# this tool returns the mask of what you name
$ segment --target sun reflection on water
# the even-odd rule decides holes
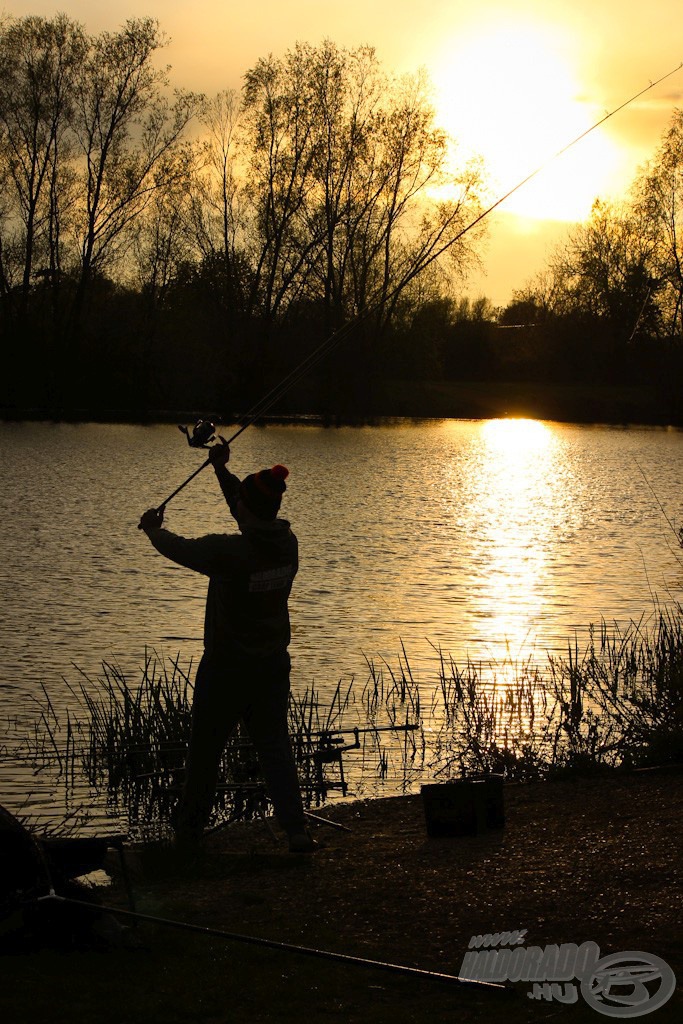
[[[539,452],[549,447],[552,442],[553,435],[551,429],[541,421],[523,418],[510,418],[508,419],[495,419],[484,421],[481,427],[481,433],[489,449],[494,453],[504,455],[506,459],[512,458],[516,461],[527,461]]]
[[[551,427],[539,421],[524,419],[499,419],[482,422],[477,455],[470,467],[469,485],[477,506],[469,511],[476,525],[468,537],[469,556],[476,568],[470,593],[471,642],[478,647],[483,646],[496,666],[496,680],[503,683],[505,675],[514,678],[517,658],[525,658],[534,637],[535,627],[542,614],[546,597],[543,586],[551,536],[557,524],[558,456],[556,436]]]

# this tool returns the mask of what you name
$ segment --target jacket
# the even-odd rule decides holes
[[[236,656],[263,658],[286,651],[291,638],[288,601],[293,581],[298,569],[298,542],[287,520],[277,519],[251,528],[243,528],[240,534],[216,534],[194,539],[184,538],[162,527],[147,530],[151,543],[163,555],[178,564],[209,577],[204,626],[204,646],[207,656],[230,660]]]

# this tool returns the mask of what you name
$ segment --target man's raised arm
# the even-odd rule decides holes
[[[230,450],[227,443],[221,437],[219,442],[209,448],[209,459],[214,469],[218,481],[231,513],[236,520],[236,505],[240,483],[239,479],[227,469],[227,464],[230,454]]]

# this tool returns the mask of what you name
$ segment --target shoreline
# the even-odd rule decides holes
[[[259,418],[255,425],[380,426],[398,423],[450,419],[528,418],[572,424],[683,429],[683,403],[675,396],[665,396],[657,387],[568,385],[541,384],[534,382],[511,382],[387,381],[378,386],[370,407],[366,412],[326,412],[318,410],[314,391],[300,398],[299,407]],[[208,404],[205,408],[70,408],[59,406],[0,406],[0,421],[9,422],[43,421],[73,423],[88,422],[149,425],[156,423],[194,422],[198,419],[207,419],[222,425],[240,425],[246,418],[246,414]]]

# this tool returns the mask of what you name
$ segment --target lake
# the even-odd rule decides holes
[[[301,566],[291,599],[293,687],[300,692],[312,686],[330,694],[339,680],[367,678],[366,658],[394,663],[403,643],[420,686],[429,689],[437,675],[437,648],[461,661],[543,660],[547,651],[565,651],[568,640],[602,618],[623,624],[652,615],[655,604],[679,602],[683,584],[683,554],[674,535],[683,518],[683,430],[572,425],[528,420],[441,420],[358,428],[294,425],[251,428],[235,442],[230,466],[238,476],[281,461],[291,469],[281,515],[290,519],[300,542]],[[195,664],[200,654],[206,580],[163,559],[137,528],[140,513],[164,500],[204,459],[204,453],[190,448],[174,425],[0,423],[2,550],[0,580],[3,602],[1,691],[4,717],[34,713],[33,699],[44,686],[56,708],[69,707],[80,672],[96,678],[103,660],[117,664],[134,681],[148,649]],[[234,527],[210,468],[190,483],[167,507],[166,526],[190,537]]]
[[[393,659],[403,642],[425,668],[436,645],[457,658],[499,659],[507,648],[516,655],[565,647],[571,632],[601,618],[626,622],[652,612],[654,596],[666,603],[680,598],[683,581],[682,554],[670,524],[680,526],[683,515],[683,432],[678,430],[576,426],[527,420],[437,421],[375,428],[254,427],[235,442],[230,467],[238,476],[281,461],[291,468],[282,514],[290,519],[300,541],[301,565],[291,600],[296,685],[332,687],[338,678],[364,670],[363,655]],[[75,680],[74,664],[90,675],[107,659],[131,671],[142,663],[145,647],[195,660],[200,652],[206,579],[162,559],[136,527],[142,510],[159,503],[205,459],[204,452],[191,450],[174,426],[28,424],[0,424],[2,547],[2,682],[6,711],[44,684],[59,703],[63,676]],[[234,528],[210,468],[190,483],[167,507],[166,526],[190,537]]]

